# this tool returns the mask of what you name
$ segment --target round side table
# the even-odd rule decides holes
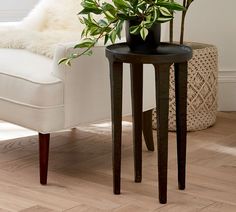
[[[169,80],[170,66],[174,63],[175,81],[176,109],[177,141],[178,171],[178,177],[179,189],[185,189],[186,149],[186,119],[187,97],[187,61],[191,59],[192,55],[192,51],[189,47],[182,45],[163,43],[152,53],[135,53],[131,51],[126,43],[109,45],[106,49],[106,56],[109,60],[110,68],[111,98],[112,125],[113,179],[113,190],[115,194],[120,194],[121,153],[122,109],[122,93],[123,63],[129,63],[131,72],[132,111],[133,115],[134,156],[135,178],[135,182],[141,182],[142,178],[142,106],[143,100],[142,96],[143,82],[143,64],[153,64],[155,71],[156,94],[157,122],[158,164],[158,171],[159,199],[160,203],[167,203],[167,174],[168,152],[168,122],[169,100]]]

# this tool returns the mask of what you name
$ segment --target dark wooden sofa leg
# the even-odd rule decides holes
[[[42,185],[46,185],[47,184],[47,180],[48,164],[49,148],[50,134],[43,134],[39,133],[39,154],[40,172],[40,182]]]
[[[144,111],[143,114],[143,133],[145,141],[148,151],[154,151],[154,143],[153,139],[152,122],[152,110],[147,110],[149,111]]]

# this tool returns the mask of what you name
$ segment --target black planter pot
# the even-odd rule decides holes
[[[129,46],[131,51],[136,52],[141,52],[150,53],[154,51],[160,44],[161,31],[161,27],[160,23],[156,23],[152,25],[152,26],[149,30],[149,32],[145,40],[144,41],[140,35],[141,34],[136,35],[132,34],[130,34],[129,29],[131,26],[139,25],[138,21],[134,20],[129,20],[131,21],[126,21],[126,39],[127,43]]]

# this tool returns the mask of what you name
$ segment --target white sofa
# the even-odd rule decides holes
[[[64,56],[72,49],[73,45],[59,44],[53,60],[21,49],[0,49],[0,119],[9,122],[37,131],[43,136],[56,131],[75,127],[82,123],[89,123],[110,119],[110,92],[109,71],[108,62],[104,56],[105,47],[101,46],[96,47],[92,56],[88,56],[82,57],[72,63],[72,67],[67,67],[63,65],[58,66],[58,60]],[[154,79],[152,67],[147,66],[144,73],[144,110],[150,110],[155,106],[154,87],[153,83]],[[125,65],[124,70],[123,115],[131,114],[130,98],[130,90],[129,67]],[[41,179],[42,184],[46,183],[45,179]],[[41,157],[48,157],[43,154],[41,151]],[[43,169],[43,163],[41,168]]]
[[[94,54],[91,56],[84,56],[72,62],[72,67],[58,64],[59,59],[68,55],[73,49],[74,43],[58,43],[53,59],[37,54],[31,52],[24,49],[0,48],[0,120],[10,122],[39,132],[40,150],[40,158],[41,184],[47,184],[47,173],[48,155],[49,137],[50,133],[75,127],[82,123],[89,123],[110,119],[110,94],[109,67],[107,59],[105,57],[105,46],[98,46],[94,48]],[[149,110],[155,107],[154,82],[154,73],[152,66],[146,65],[144,73],[144,110]],[[129,68],[126,64],[124,68],[123,111],[123,115],[131,114],[130,97],[130,89]],[[6,23],[0,24],[0,28],[10,26],[11,24]]]

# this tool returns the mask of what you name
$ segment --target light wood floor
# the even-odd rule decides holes
[[[188,145],[187,186],[185,191],[177,191],[176,168],[176,153],[175,134],[170,132],[169,137],[168,204],[160,205],[157,198],[157,173],[156,152],[149,152],[143,146],[143,181],[140,185],[133,182],[133,164],[131,130],[131,124],[126,122],[124,127],[123,136],[122,177],[122,194],[117,196],[112,194],[111,153],[111,140],[110,129],[108,125],[84,126],[76,130],[52,134],[48,186],[39,185],[38,168],[38,149],[37,136],[24,137],[8,140],[1,140],[0,145],[0,211],[44,212],[55,211],[80,212],[108,211],[123,212],[144,212],[148,211],[173,212],[197,211],[208,212],[236,212],[236,113],[219,113],[216,125],[209,129],[188,134]],[[14,134],[14,129],[8,132]]]

